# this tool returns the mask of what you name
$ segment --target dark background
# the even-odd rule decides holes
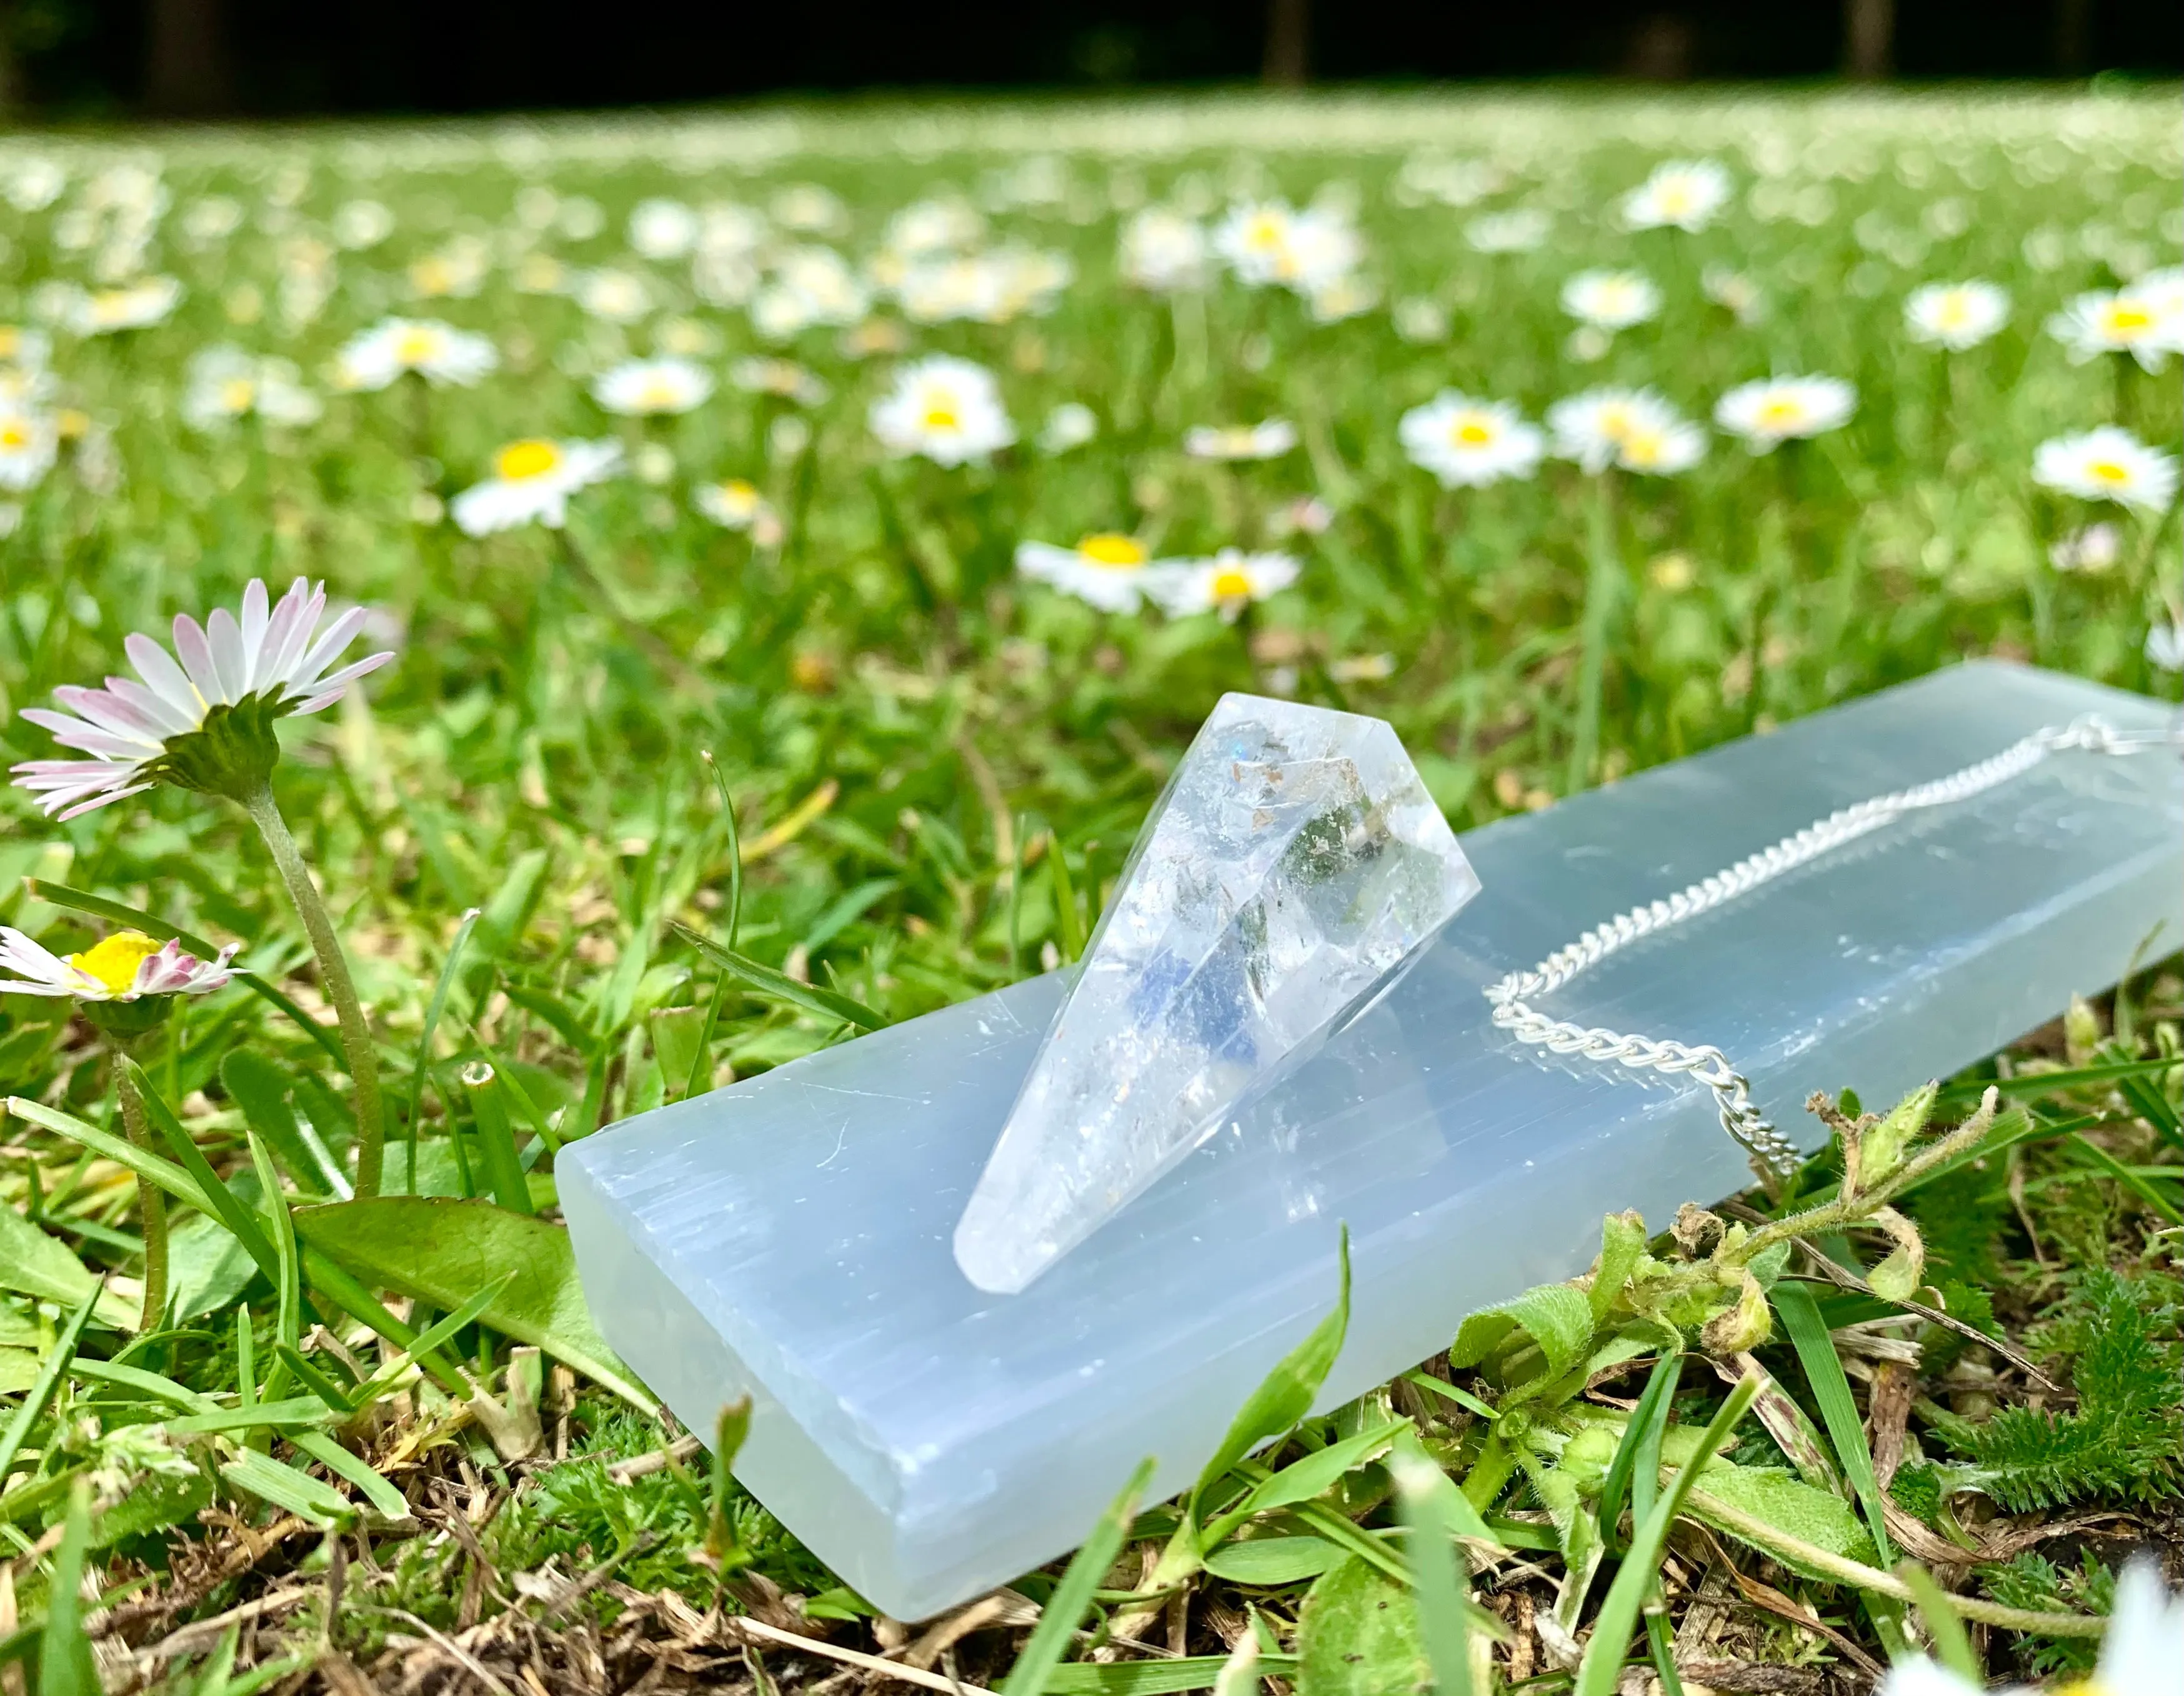
[[[602,3],[602,0],[0,0],[0,96],[19,117],[60,120],[148,115],[201,117],[471,111],[699,103],[769,93],[1000,86],[1066,89],[1273,81],[1620,76],[1637,79],[2052,78],[2109,71],[2167,76],[2184,70],[2184,20],[2175,0],[974,0],[922,6],[889,0],[714,0],[714,3]]]

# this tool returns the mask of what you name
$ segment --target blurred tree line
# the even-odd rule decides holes
[[[1526,7],[1467,7],[1435,0],[970,0],[924,8],[866,0],[805,7],[659,0],[618,14],[561,0],[0,0],[0,99],[17,118],[185,117],[471,110],[683,103],[776,92],[1012,86],[1072,87],[1189,83],[1617,75],[1644,79],[2075,77],[2102,70],[2169,76],[2184,70],[2184,36],[2174,0],[1574,0]]]

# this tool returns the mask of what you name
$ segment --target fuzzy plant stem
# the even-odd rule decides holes
[[[353,983],[344,954],[320,891],[274,798],[270,783],[261,783],[242,799],[282,877],[310,940],[326,992],[335,1008],[353,1081],[358,1135],[355,1193],[359,1199],[375,1197],[381,1188],[384,1129],[380,1083],[371,1035]]]
[[[149,1332],[159,1324],[167,1307],[170,1261],[169,1236],[164,1195],[156,1185],[140,1176],[137,1181],[138,1202],[144,1240],[144,1277],[140,1331]],[[131,1141],[146,1153],[156,1153],[153,1135],[141,1097],[125,1068],[116,1066],[116,1083],[125,1127]],[[126,1051],[119,1044],[116,1052]]]

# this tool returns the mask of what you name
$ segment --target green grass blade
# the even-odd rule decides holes
[[[53,1554],[47,1614],[37,1665],[39,1696],[100,1696],[103,1688],[83,1623],[80,1592],[90,1533],[90,1487],[87,1480],[78,1480],[71,1490],[62,1540]]]
[[[124,1056],[120,1061],[139,1095],[147,1113],[175,1152],[180,1164],[196,1183],[212,1213],[245,1250],[270,1282],[279,1285],[280,1268],[271,1241],[247,1208],[218,1178],[203,1153],[142,1067],[134,1058]]]
[[[1072,1559],[1045,1607],[1028,1642],[1001,1686],[1002,1696],[1043,1696],[1092,1602],[1094,1593],[1119,1554],[1140,1496],[1150,1483],[1156,1464],[1150,1456],[1142,1462]]]
[[[1438,1696],[1472,1696],[1468,1576],[1460,1571],[1455,1538],[1462,1528],[1453,1504],[1462,1503],[1462,1513],[1476,1516],[1469,1504],[1413,1439],[1398,1448],[1390,1461],[1404,1520],[1408,1528],[1408,1557],[1421,1636]]]
[[[1893,1556],[1885,1523],[1884,1503],[1866,1434],[1833,1340],[1808,1285],[1783,1278],[1771,1292],[1775,1309],[1802,1365],[1841,1466],[1858,1497],[1883,1567],[1892,1563]]]
[[[1650,1446],[1658,1464],[1661,1432],[1665,1427],[1680,1377],[1682,1356],[1670,1353],[1659,1358],[1650,1374],[1636,1408],[1633,1410],[1604,1478],[1597,1512],[1602,1536],[1611,1553],[1620,1545],[1619,1520],[1640,1455]]]
[[[720,945],[700,932],[677,921],[671,927],[679,936],[722,969],[761,995],[781,1001],[827,1018],[867,1030],[883,1029],[888,1022],[875,1011],[835,990],[802,983]]]
[[[408,1190],[414,1194],[416,1188],[416,1162],[423,1091],[429,1071],[433,1040],[467,944],[479,920],[481,909],[473,907],[464,912],[430,998],[415,1050],[404,1123],[406,1129],[406,1175]]]
[[[521,1164],[497,1072],[490,1064],[481,1063],[464,1067],[461,1078],[476,1124],[486,1180],[498,1204],[512,1212],[530,1214],[535,1212],[530,1198],[527,1180]]]
[[[2069,1141],[2079,1152],[2103,1173],[2131,1191],[2154,1213],[2172,1225],[2184,1226],[2184,1212],[2159,1191],[2146,1179],[2114,1159],[2113,1156],[2080,1133],[2072,1133]]]
[[[1636,1527],[1630,1547],[1604,1600],[1579,1670],[1574,1696],[1610,1696],[1617,1686],[1626,1651],[1646,1598],[1656,1581],[1668,1533],[1704,1466],[1726,1442],[1747,1411],[1758,1387],[1758,1380],[1747,1377],[1736,1385],[1704,1432],[1691,1459],[1678,1468],[1674,1480]]]
[[[12,1414],[4,1432],[0,1432],[0,1489],[3,1489],[31,1430],[44,1412],[63,1376],[73,1363],[81,1336],[104,1288],[103,1280],[93,1287],[70,1315],[53,1347],[42,1363],[37,1375]]]
[[[1908,1560],[1896,1568],[1896,1576],[1911,1589],[1938,1660],[1962,1680],[1970,1691],[1984,1690],[1986,1673],[1974,1651],[1960,1617],[1946,1593],[1925,1568]]]

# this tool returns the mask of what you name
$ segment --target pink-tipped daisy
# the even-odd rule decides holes
[[[238,945],[228,945],[210,962],[200,960],[172,939],[162,944],[133,929],[114,933],[83,952],[58,957],[24,933],[11,927],[0,927],[0,971],[12,975],[0,978],[0,991],[97,1002],[129,1002],[152,996],[207,994],[226,986],[234,976],[229,967]]]
[[[42,810],[64,820],[141,792],[159,783],[241,799],[266,780],[279,754],[272,725],[279,718],[316,712],[338,701],[351,683],[394,657],[378,652],[330,673],[329,667],[360,631],[368,612],[354,607],[318,631],[327,603],[325,588],[298,577],[276,605],[259,580],[245,590],[240,616],[216,608],[203,626],[186,614],[173,621],[173,653],[142,633],[131,633],[124,646],[142,681],[109,675],[103,689],[65,685],[53,692],[64,711],[29,708],[22,714],[89,758],[26,761],[13,768],[15,784],[38,794]]]

